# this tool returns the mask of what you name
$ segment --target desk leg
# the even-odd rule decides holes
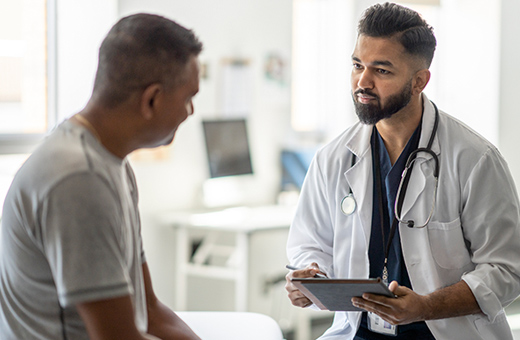
[[[247,233],[238,232],[236,236],[236,250],[239,257],[238,262],[238,266],[236,274],[235,301],[235,307],[236,311],[243,312],[247,312],[248,286],[248,276],[249,254],[248,240],[249,236]]]
[[[299,309],[297,312],[297,324],[295,328],[295,339],[298,340],[306,340],[311,339],[312,330],[311,329],[311,317],[307,314],[305,309]]]
[[[177,256],[176,267],[175,272],[177,273],[176,282],[176,309],[182,311],[187,311],[187,265],[189,261],[188,249],[189,241],[188,233],[185,227],[178,226],[176,234],[177,238]]]

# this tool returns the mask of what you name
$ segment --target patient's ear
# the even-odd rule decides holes
[[[148,120],[152,119],[155,113],[155,110],[157,106],[157,102],[163,90],[161,85],[157,83],[154,83],[145,88],[141,96],[141,113],[144,119]]]

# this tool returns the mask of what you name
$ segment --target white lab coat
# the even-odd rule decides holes
[[[431,149],[439,156],[440,170],[435,212],[427,227],[421,229],[399,224],[403,255],[414,292],[424,295],[462,280],[470,286],[483,313],[468,316],[426,322],[436,339],[501,340],[513,339],[503,308],[520,294],[520,251],[519,204],[516,189],[506,163],[496,148],[462,123],[440,111],[440,123]],[[308,171],[288,240],[288,257],[292,264],[303,267],[315,261],[332,278],[367,278],[369,274],[368,248],[370,239],[373,195],[373,179],[370,140],[373,127],[358,123],[347,130],[317,153]],[[419,224],[425,222],[431,209],[434,186],[432,173],[434,161],[430,154],[421,153],[413,168],[402,211],[402,220],[413,219]],[[336,312],[333,324],[320,339],[353,339],[360,322],[360,312]],[[423,93],[424,109],[420,147],[426,146],[433,129],[435,114],[433,106]],[[340,208],[341,201],[349,192],[350,186],[357,203],[356,211],[350,216],[343,215]],[[357,163],[351,167],[352,152],[357,156]]]

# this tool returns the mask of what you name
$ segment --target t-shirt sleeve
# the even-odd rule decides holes
[[[138,201],[139,201],[137,185],[135,175],[133,170],[129,163],[126,163],[126,171],[128,178],[128,182],[131,187],[132,197],[134,206],[138,208]],[[141,221],[139,212],[137,208],[135,212],[137,216],[137,220],[139,224],[139,239],[140,255],[141,265],[147,262],[142,240],[141,233]]]
[[[86,172],[68,177],[60,182],[47,196],[42,205],[41,215],[43,248],[52,272],[61,306],[69,306],[81,302],[99,300],[132,294],[132,286],[127,270],[129,265],[125,263],[125,231],[120,202],[116,192],[100,177],[93,173]]]

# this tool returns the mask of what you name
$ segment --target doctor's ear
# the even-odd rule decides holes
[[[421,69],[415,73],[414,78],[413,86],[412,90],[413,94],[418,94],[422,93],[422,92],[428,83],[430,79],[431,74],[429,70],[427,69]]]
[[[145,89],[142,93],[140,102],[141,112],[144,119],[149,120],[153,118],[156,109],[162,92],[162,86],[158,83],[154,83],[145,88]]]

